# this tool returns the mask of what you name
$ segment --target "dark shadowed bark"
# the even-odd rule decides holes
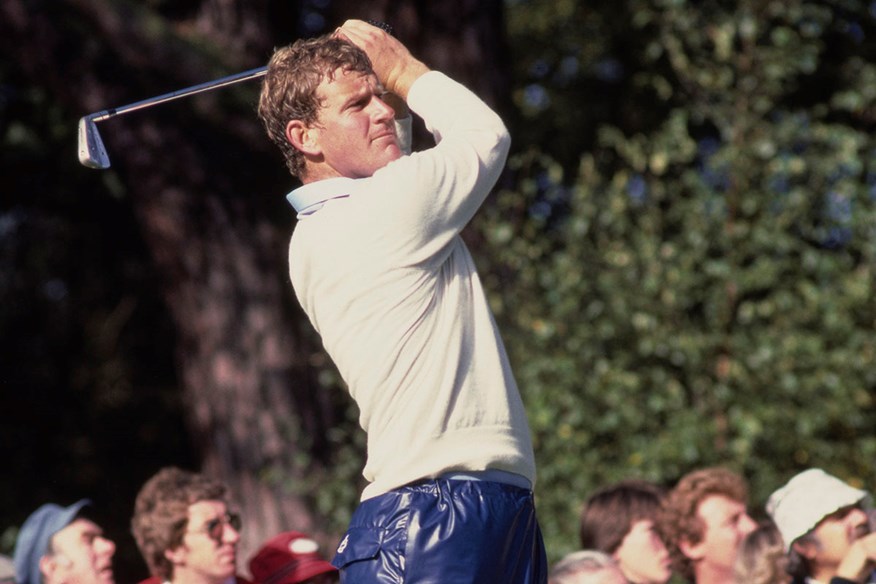
[[[301,454],[301,436],[307,436],[308,453],[318,463],[326,448],[325,429],[336,422],[330,400],[320,398],[307,359],[315,349],[306,324],[295,311],[286,273],[286,241],[293,217],[282,198],[289,183],[251,108],[255,86],[137,112],[98,125],[117,174],[123,183],[158,274],[160,290],[177,330],[177,354],[188,414],[188,425],[202,460],[202,469],[228,482],[246,517],[241,559],[263,538],[290,527],[319,532],[319,523],[306,503],[283,487],[304,469],[292,462]],[[45,3],[10,0],[0,10],[4,53],[18,55],[20,68],[74,112],[89,113],[229,74],[224,62],[195,51],[170,30],[146,26],[155,16],[125,3],[80,1]],[[229,61],[237,68],[247,60],[238,55]],[[244,29],[258,23],[237,23]],[[272,482],[263,477],[283,477]]]

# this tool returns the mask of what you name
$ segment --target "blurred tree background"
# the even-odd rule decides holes
[[[258,84],[215,92],[99,124],[114,168],[96,172],[79,166],[74,155],[77,117],[264,64],[272,47],[331,29],[348,17],[385,19],[418,56],[466,82],[500,110],[512,131],[515,149],[495,195],[467,231],[528,406],[539,468],[538,502],[551,560],[577,547],[577,511],[589,491],[608,482],[635,476],[668,486],[690,469],[723,463],[749,479],[756,515],[768,493],[799,469],[818,465],[864,488],[876,486],[876,368],[876,140],[876,3],[861,1],[512,0],[376,1],[367,5],[339,0],[244,1],[6,0],[0,7],[0,173],[4,179],[0,207],[0,437],[8,478],[0,483],[0,551],[10,552],[16,527],[39,503],[92,497],[118,547],[119,582],[146,575],[127,528],[137,488],[167,463],[204,470],[229,481],[247,518],[241,562],[262,538],[289,527],[313,532],[328,546],[344,527],[360,490],[363,443],[354,408],[293,298],[285,268],[286,243],[295,220],[282,195],[294,186],[253,115]]]

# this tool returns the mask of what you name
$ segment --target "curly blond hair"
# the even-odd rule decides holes
[[[181,544],[187,526],[189,506],[200,501],[226,501],[227,489],[223,483],[204,475],[174,467],[164,467],[143,485],[136,498],[134,514],[131,523],[132,533],[139,549],[152,575],[167,581],[173,577],[173,565],[165,556],[165,551],[174,549]]]
[[[706,526],[698,514],[698,508],[705,499],[711,496],[724,496],[734,501],[747,502],[748,490],[745,480],[739,475],[728,469],[720,467],[713,467],[695,471],[683,476],[664,500],[659,523],[661,532],[665,537],[676,571],[688,579],[693,578],[693,568],[691,560],[683,554],[679,547],[679,541],[694,544],[701,542],[705,534]]]

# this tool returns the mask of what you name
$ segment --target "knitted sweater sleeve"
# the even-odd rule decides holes
[[[435,147],[402,158],[386,166],[369,179],[369,205],[384,212],[376,213],[374,229],[390,234],[399,253],[416,255],[413,261],[422,260],[440,252],[468,223],[494,186],[504,166],[510,146],[510,136],[500,117],[468,89],[439,72],[431,71],[419,79],[412,88],[408,97],[409,108],[422,118],[436,140]]]

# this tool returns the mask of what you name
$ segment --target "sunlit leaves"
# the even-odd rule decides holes
[[[489,262],[501,324],[528,407],[537,450],[540,506],[552,555],[575,548],[576,508],[597,485],[635,475],[667,484],[691,468],[723,463],[743,470],[751,482],[755,514],[761,514],[764,497],[797,469],[816,464],[851,480],[875,481],[876,373],[876,192],[875,89],[876,26],[866,11],[819,2],[632,0],[611,7],[629,26],[578,34],[577,42],[599,60],[611,59],[617,46],[636,47],[625,58],[624,93],[611,111],[626,115],[593,119],[593,141],[570,165],[528,149],[509,163],[516,186],[501,192],[478,224],[490,240]],[[573,13],[594,22],[613,22],[608,6],[596,4]],[[558,95],[572,103],[577,94],[558,92],[547,76],[541,82],[553,100],[542,116],[556,112]],[[552,35],[562,30],[564,51],[575,52],[575,32],[553,21]],[[554,127],[557,144],[581,129],[568,123]],[[525,3],[528,11],[547,10],[547,1]],[[511,32],[534,34],[522,21]],[[594,98],[579,87],[581,104]],[[530,59],[553,58],[534,49]],[[610,110],[594,105],[591,115]]]

